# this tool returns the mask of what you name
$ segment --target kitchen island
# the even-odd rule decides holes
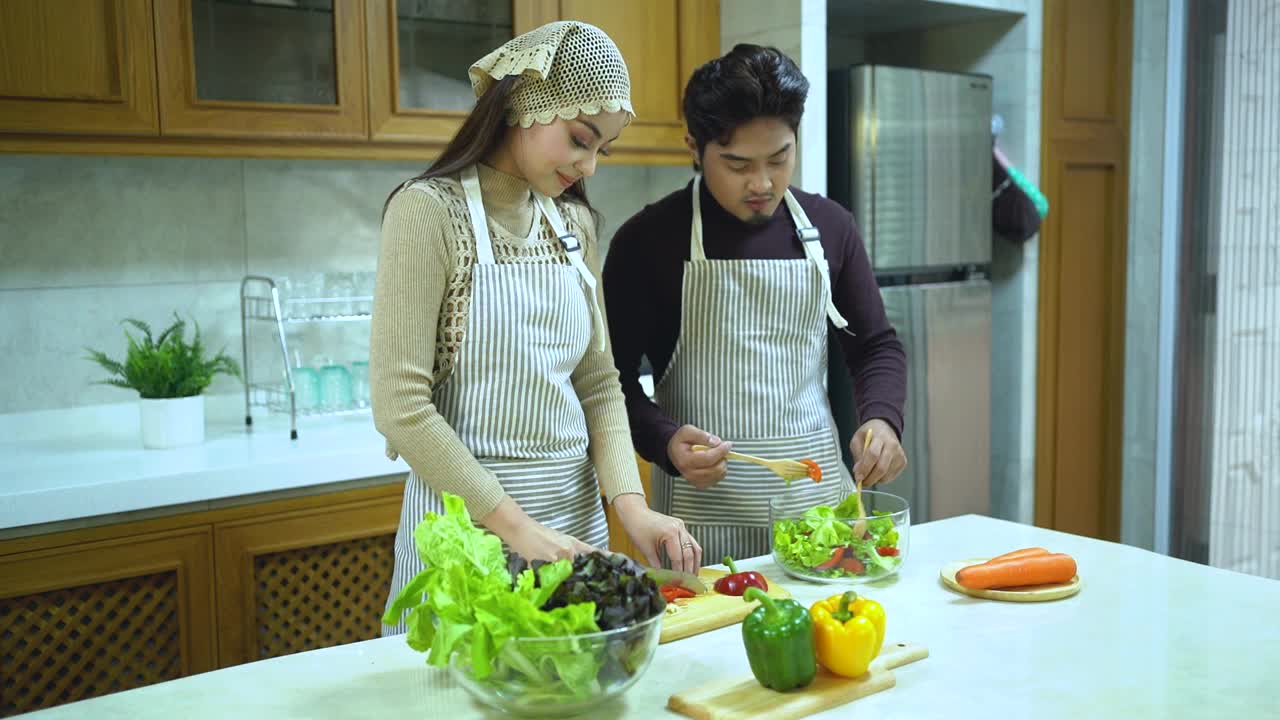
[[[909,554],[899,576],[856,588],[885,605],[888,618],[886,642],[909,641],[929,648],[929,658],[895,669],[896,687],[813,717],[990,718],[1280,718],[1280,695],[1273,674],[1280,665],[1280,582],[1201,566],[1130,547],[971,515],[918,525],[911,530]],[[426,666],[423,657],[395,636],[237,666],[34,713],[41,720],[65,718],[222,718],[283,720],[289,718],[505,717],[474,702],[444,671]],[[1041,546],[1075,556],[1084,588],[1077,596],[1056,602],[1015,604],[974,599],[947,590],[939,581],[939,567],[952,560],[986,556],[1025,546]],[[642,679],[620,699],[589,714],[594,718],[647,718],[675,715],[663,709],[670,694],[722,678],[750,675],[737,625],[663,645]],[[805,605],[846,587],[791,580],[767,556],[739,563],[785,586]]]

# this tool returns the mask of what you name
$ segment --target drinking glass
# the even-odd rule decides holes
[[[352,405],[352,381],[351,374],[346,367],[341,365],[332,364],[321,367],[320,376],[320,389],[321,405],[324,410],[331,411],[349,409]]]

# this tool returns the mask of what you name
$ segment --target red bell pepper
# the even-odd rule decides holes
[[[723,562],[730,568],[730,574],[717,580],[714,586],[715,591],[722,594],[736,596],[742,596],[748,587],[756,587],[764,591],[768,590],[767,583],[761,574],[755,571],[739,572],[736,567],[731,557],[726,555]]]
[[[668,603],[676,599],[694,597],[697,595],[692,591],[679,585],[671,584],[660,586],[660,592]]]

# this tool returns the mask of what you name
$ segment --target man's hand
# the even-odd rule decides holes
[[[890,482],[898,476],[907,465],[907,458],[896,433],[888,423],[881,419],[872,419],[864,424],[856,431],[850,444],[850,449],[855,462],[853,469],[854,479],[863,489],[872,487],[877,484]],[[872,441],[864,454],[866,433],[872,433]]]
[[[690,425],[684,425],[675,432],[668,444],[667,451],[672,464],[679,470],[683,478],[699,489],[705,489],[713,486],[722,480],[726,473],[726,455],[732,448],[732,443],[722,441],[717,437]],[[708,450],[693,450],[692,445],[706,445]]]

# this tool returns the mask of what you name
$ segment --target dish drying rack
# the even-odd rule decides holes
[[[315,409],[298,410],[293,368],[289,360],[290,354],[286,327],[293,324],[316,323],[366,322],[372,318],[373,296],[356,295],[339,297],[282,298],[279,286],[270,276],[246,275],[242,280],[240,292],[242,332],[242,362],[245,393],[245,427],[253,427],[253,407],[265,408],[268,412],[287,413],[290,417],[290,439],[297,440],[297,416],[333,416],[367,414],[371,408]],[[273,324],[283,363],[283,377],[275,381],[254,380],[249,351],[250,324],[267,323]]]

